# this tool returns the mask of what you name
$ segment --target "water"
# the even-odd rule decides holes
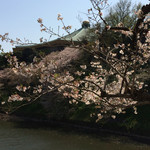
[[[150,145],[148,145],[136,142],[131,140],[124,137],[105,136],[96,136],[83,133],[76,132],[70,131],[65,131],[61,129],[55,128],[51,128],[37,127],[33,126],[29,128],[29,127],[24,126],[24,124],[19,125],[15,123],[6,122],[0,121],[0,150],[150,150]]]

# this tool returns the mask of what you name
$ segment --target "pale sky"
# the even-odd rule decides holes
[[[87,20],[86,14],[85,16],[84,13],[87,13],[87,9],[91,8],[90,0],[0,0],[0,34],[9,33],[9,37],[13,39],[18,38],[22,39],[23,40],[24,38],[29,39],[33,42],[36,43],[40,43],[39,38],[44,37],[48,38],[49,36],[45,33],[41,33],[39,23],[38,25],[37,20],[38,18],[42,18],[44,22],[44,24],[48,26],[48,27],[52,27],[56,32],[59,25],[61,26],[60,22],[58,22],[57,17],[58,12],[59,13],[63,15],[64,21],[66,25],[72,25],[73,29],[71,30],[74,31],[74,29],[79,29],[81,26],[78,17],[79,14],[83,20]],[[12,47],[9,43],[1,42],[0,40],[0,44],[5,51],[5,52],[9,51],[12,51]],[[150,0],[132,0],[133,3],[137,3],[140,2],[143,4],[148,4]],[[114,4],[120,0],[107,0],[111,7]]]

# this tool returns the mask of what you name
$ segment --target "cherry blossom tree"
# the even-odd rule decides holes
[[[15,110],[36,100],[44,94],[57,90],[65,97],[70,99],[70,104],[75,103],[82,102],[88,105],[94,104],[97,111],[97,122],[108,114],[115,118],[115,113],[125,113],[125,109],[128,108],[133,107],[135,115],[137,112],[137,106],[142,105],[150,104],[150,94],[148,89],[150,85],[146,80],[141,80],[141,75],[147,72],[149,73],[150,45],[150,35],[149,26],[150,20],[149,18],[150,4],[143,6],[137,13],[136,11],[137,17],[136,25],[132,28],[127,28],[121,22],[116,26],[110,26],[103,17],[102,11],[108,3],[104,0],[91,0],[92,8],[88,9],[88,17],[90,22],[97,25],[94,29],[95,38],[96,40],[91,42],[89,41],[75,45],[72,41],[68,41],[72,47],[70,51],[65,50],[51,57],[51,59],[47,56],[40,61],[34,58],[33,63],[27,65],[25,62],[18,62],[16,57],[7,57],[12,67],[10,73],[16,74],[16,77],[21,77],[20,84],[14,83],[15,87],[14,94],[10,95],[7,101],[2,101],[1,105],[4,105],[15,101],[24,102],[13,109]],[[73,59],[77,59],[83,51],[91,54],[92,60],[89,64],[80,64],[80,68],[74,72],[68,69],[69,64]],[[118,33],[119,37],[113,44],[108,44],[104,37],[110,32]],[[52,35],[57,35],[51,29],[46,27],[43,23],[43,19],[39,18],[38,21],[41,27],[41,31],[45,31]],[[64,24],[63,19],[59,13],[58,18],[64,26],[62,27],[69,35],[71,27]],[[99,25],[102,21],[106,25],[103,30]],[[2,40],[7,39],[7,34],[0,36]],[[91,116],[95,115],[94,112]]]

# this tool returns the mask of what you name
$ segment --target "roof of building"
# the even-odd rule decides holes
[[[54,40],[50,41],[37,44],[21,45],[16,46],[14,49],[21,49],[30,48],[49,47],[62,46],[66,46],[72,44],[69,42],[73,42],[76,43],[80,42],[84,39],[86,38],[87,39],[88,34],[87,34],[89,30],[90,25],[88,21],[84,21],[82,24],[82,28],[79,29],[67,35],[60,38],[58,38]]]

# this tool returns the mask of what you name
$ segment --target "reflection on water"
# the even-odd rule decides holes
[[[125,138],[121,138],[109,136],[101,136],[96,136],[80,133],[68,131],[70,132],[67,132],[63,131],[59,129],[45,128],[44,130],[44,127],[38,128],[22,128],[20,124],[20,126],[16,126],[16,124],[8,122],[4,122],[0,121],[0,150],[150,150],[150,145],[143,144],[128,140]]]

